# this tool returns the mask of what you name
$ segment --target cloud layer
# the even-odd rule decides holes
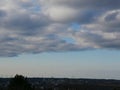
[[[105,1],[97,0],[1,0],[0,7],[0,56],[6,57],[7,56],[16,56],[20,54],[29,53],[55,52],[76,51],[91,49],[115,49],[119,50],[120,48],[120,0],[103,0]]]

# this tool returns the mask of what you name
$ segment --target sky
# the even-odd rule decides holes
[[[16,74],[21,74],[26,76],[37,77],[63,77],[84,78],[107,78],[120,79],[120,60],[119,62],[120,54],[120,0],[62,0],[0,0],[0,77],[6,77],[13,76]]]

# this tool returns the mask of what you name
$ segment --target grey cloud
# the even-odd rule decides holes
[[[89,48],[88,49],[92,48],[90,49],[118,49],[119,51],[120,47],[120,36],[119,38],[120,34],[120,33],[109,32],[105,33],[107,32],[97,32],[95,33],[91,31],[86,31],[88,32],[76,32],[75,37],[75,39],[80,46],[91,47]]]
[[[77,45],[73,45],[69,44],[64,41],[57,38],[50,38],[46,36],[47,37],[28,37],[30,38],[23,37],[15,38],[7,37],[0,41],[1,42],[2,42],[0,46],[0,56],[16,56],[20,54],[33,53],[33,54],[37,53],[48,52],[60,52],[78,49]],[[33,39],[34,38],[36,39]]]
[[[4,10],[0,10],[0,18],[2,18],[6,16],[6,12]]]
[[[104,14],[98,17],[97,17],[96,21],[85,25],[83,25],[83,27],[90,30],[95,30],[93,31],[99,30],[105,32],[114,32],[112,33],[116,32],[120,32],[120,10],[112,10],[110,11],[104,12]]]
[[[33,54],[37,53],[48,52],[57,52],[78,51],[92,49],[120,49],[120,4],[120,0],[103,0],[105,1],[97,0],[41,0],[37,1],[29,0],[9,0],[7,3],[7,0],[5,0],[0,3],[0,56],[5,56],[3,57],[10,56],[8,57],[17,56],[23,54],[33,53]],[[76,31],[76,26],[70,26],[74,23],[77,23],[79,26]],[[69,43],[69,39],[73,40],[73,42]],[[66,39],[65,41],[65,38],[69,38],[68,40]]]
[[[42,16],[36,16],[32,18],[32,17],[29,16],[31,15],[25,15],[27,14],[23,15],[17,15],[9,18],[4,21],[4,25],[2,25],[6,28],[18,30],[26,30],[24,31],[29,30],[34,30],[44,26],[48,24],[49,20],[47,21],[45,17],[44,16],[40,17]]]
[[[41,5],[44,11],[47,15],[49,17],[54,21],[60,22],[63,23],[63,22],[68,23],[77,22],[81,24],[88,23],[89,23],[95,19],[95,17],[100,16],[98,15],[109,10],[119,9],[120,8],[119,3],[120,5],[120,1],[118,0],[115,1],[111,0],[103,0],[105,1],[97,0],[88,0],[90,1],[86,0],[40,0]]]
[[[105,1],[97,0],[88,0],[90,1],[86,0],[41,0],[39,1],[43,3],[41,4],[45,4],[50,5],[48,4],[54,5],[58,5],[56,6],[61,5],[73,7],[75,7],[82,8],[80,7],[89,8],[96,8],[94,7],[99,8],[101,8],[99,9],[104,8],[111,9],[115,9],[120,7],[119,5],[120,1],[118,0],[115,1],[111,0],[103,0]]]

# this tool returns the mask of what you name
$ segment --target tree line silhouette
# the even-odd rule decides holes
[[[21,75],[17,75],[12,79],[11,80],[8,86],[8,90],[33,90],[32,86],[31,85],[27,80],[28,79]]]

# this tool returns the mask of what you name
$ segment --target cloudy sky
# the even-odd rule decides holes
[[[119,62],[120,54],[120,0],[62,0],[0,0],[0,71],[0,75],[7,76],[13,75],[17,73],[22,74],[29,76],[41,76],[68,77],[77,77],[100,78],[115,78],[120,79],[120,60]]]

